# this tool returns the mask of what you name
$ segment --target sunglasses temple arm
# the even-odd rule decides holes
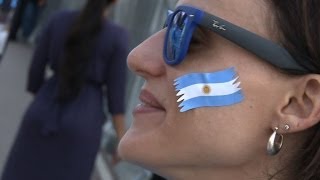
[[[211,15],[207,13],[204,13],[204,16],[200,22],[200,25],[206,27],[223,37],[233,42],[243,48],[253,53],[259,57],[265,60],[278,67],[286,69],[299,70],[299,71],[308,72],[307,69],[298,64],[292,57],[284,48],[277,44],[242,28],[224,20],[218,17]]]

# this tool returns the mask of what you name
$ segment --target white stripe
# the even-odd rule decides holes
[[[207,84],[201,83],[192,85],[184,88],[180,90],[177,94],[177,96],[182,96],[178,99],[177,103],[183,100],[187,101],[186,100],[201,96],[217,96],[230,95],[242,89],[240,87],[239,89],[240,83],[240,82],[235,83],[238,79],[238,77],[228,82],[222,83],[211,83]],[[206,86],[210,87],[210,92],[206,94],[203,90],[204,86]]]

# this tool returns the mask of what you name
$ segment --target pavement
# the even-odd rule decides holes
[[[10,43],[1,61],[0,66],[0,174],[1,174],[7,154],[13,142],[16,132],[18,128],[24,112],[31,99],[31,95],[27,94],[25,90],[26,82],[27,69],[29,65],[30,60],[32,51],[32,47],[24,44],[14,43]]]

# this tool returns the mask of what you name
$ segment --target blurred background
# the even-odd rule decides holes
[[[21,29],[14,38],[9,38],[9,33],[13,23],[14,15],[16,13],[18,0],[0,0],[0,99],[0,175],[2,171],[9,150],[13,142],[24,112],[32,98],[25,90],[27,72],[35,44],[40,30],[54,12],[64,9],[80,9],[84,4],[85,0],[47,0],[41,11],[38,15],[38,21],[31,33],[27,38],[22,36]],[[173,9],[177,0],[120,0],[112,10],[112,19],[117,23],[125,27],[130,34],[130,50],[149,36],[162,28],[168,9]],[[151,178],[151,172],[122,161],[113,167],[109,165],[110,158],[107,152],[115,146],[114,135],[110,119],[104,126],[104,133],[102,139],[101,148],[96,160],[94,173],[92,173],[92,180],[111,180],[115,179],[124,180],[146,180]],[[128,72],[127,90],[126,97],[126,124],[129,128],[132,119],[131,112],[133,108],[138,102],[137,96],[143,82],[144,81]]]

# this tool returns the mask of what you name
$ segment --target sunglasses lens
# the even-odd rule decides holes
[[[166,53],[167,59],[170,63],[174,64],[177,62],[179,62],[182,56],[182,49],[186,27],[188,23],[188,16],[185,12],[179,11],[181,12],[176,13],[174,17],[172,19],[171,25],[169,25],[169,29],[167,31],[167,36]]]

